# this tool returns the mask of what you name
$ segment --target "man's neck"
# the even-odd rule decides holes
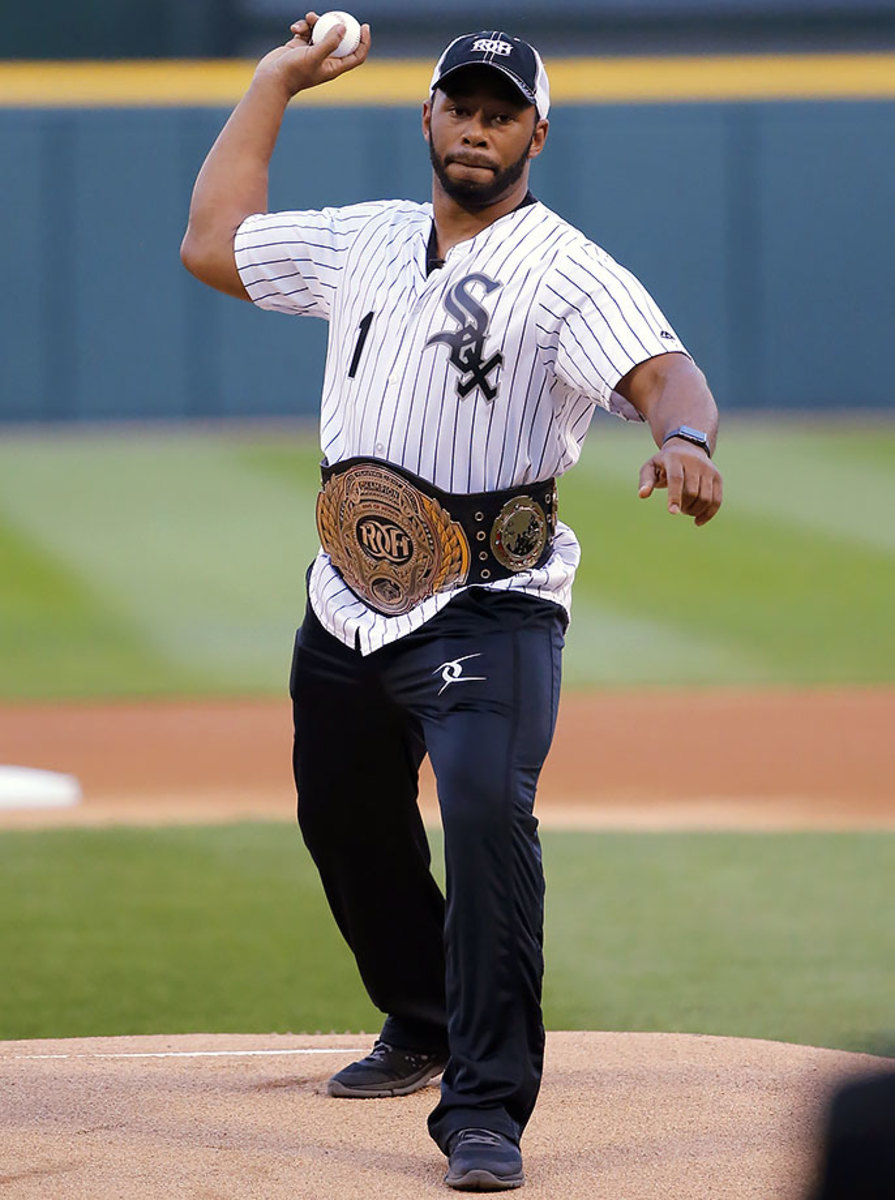
[[[512,191],[492,205],[478,210],[470,210],[461,206],[446,193],[435,178],[433,182],[433,201],[434,219],[439,255],[443,259],[452,247],[475,236],[502,217],[512,212],[522,204],[528,193],[527,179],[521,181]]]

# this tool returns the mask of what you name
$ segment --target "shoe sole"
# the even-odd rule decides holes
[[[337,1098],[346,1098],[369,1099],[398,1097],[411,1094],[423,1088],[432,1080],[444,1072],[444,1063],[426,1070],[420,1075],[398,1086],[392,1085],[373,1085],[365,1087],[345,1085],[333,1077],[329,1080],[326,1087],[327,1095]]]
[[[452,1176],[449,1172],[445,1177],[444,1183],[456,1190],[476,1191],[483,1192],[515,1189],[524,1185],[524,1173],[511,1176],[500,1176],[483,1169],[475,1169],[458,1176]]]

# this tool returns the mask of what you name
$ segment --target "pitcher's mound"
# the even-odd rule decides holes
[[[169,1200],[173,1197],[233,1200],[407,1200],[454,1195],[442,1183],[445,1161],[426,1134],[425,1119],[438,1096],[434,1085],[407,1098],[375,1101],[333,1100],[323,1090],[328,1076],[372,1045],[368,1036],[191,1035],[0,1043],[0,1182],[18,1199]],[[815,1159],[817,1119],[832,1088],[846,1076],[873,1071],[888,1062],[871,1056],[761,1041],[687,1035],[560,1032],[548,1035],[547,1063],[541,1099],[525,1137],[526,1200],[686,1200],[802,1198]]]

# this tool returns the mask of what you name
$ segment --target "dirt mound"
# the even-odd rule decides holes
[[[195,1035],[0,1043],[0,1087],[4,1096],[0,1126],[0,1183],[18,1200],[197,1197],[236,1200],[422,1199],[449,1195],[442,1182],[445,1162],[425,1131],[425,1118],[438,1096],[433,1085],[412,1097],[379,1101],[334,1100],[324,1095],[326,1077],[371,1045],[367,1036],[277,1036]],[[892,1064],[870,1056],[760,1041],[686,1035],[572,1032],[548,1034],[547,1066],[541,1098],[523,1142],[527,1176],[526,1199],[703,1200],[714,1195],[736,1200],[803,1197],[816,1155],[816,1125],[833,1086],[845,1077]]]

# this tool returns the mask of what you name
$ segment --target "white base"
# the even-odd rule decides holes
[[[33,768],[0,765],[0,810],[66,807],[79,804],[82,797],[80,783],[74,776]]]

